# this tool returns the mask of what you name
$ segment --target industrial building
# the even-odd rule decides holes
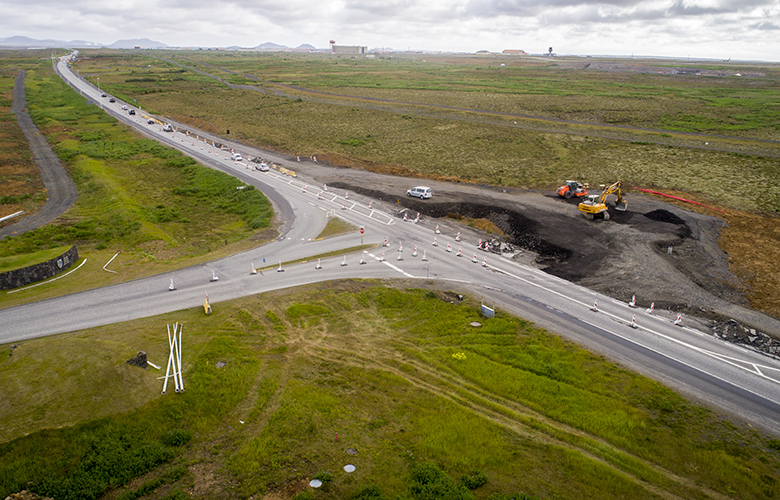
[[[331,45],[331,49],[332,53],[337,54],[365,54],[367,51],[367,47],[363,46],[345,46]]]

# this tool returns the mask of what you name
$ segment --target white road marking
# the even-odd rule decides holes
[[[736,362],[747,363],[749,362],[719,354],[693,345],[644,326],[636,325],[636,329],[646,331],[671,342],[713,358],[717,359],[733,366],[758,375],[766,379],[774,382],[780,384],[780,379],[769,377],[760,372],[754,371],[738,364]],[[585,304],[576,299],[567,296],[538,284],[532,282],[519,276],[514,275],[506,271],[502,271],[507,275],[558,296],[564,299],[585,307],[590,308],[590,304]],[[599,309],[598,314],[602,314],[611,318],[621,323],[625,323],[625,319]],[[761,367],[777,370],[780,374],[780,369],[764,366]],[[636,344],[651,349],[650,348],[632,340]],[[486,267],[499,270],[493,266],[489,265]],[[581,318],[577,318],[583,321]],[[602,327],[598,327],[607,330]],[[623,336],[617,335],[623,338]]]

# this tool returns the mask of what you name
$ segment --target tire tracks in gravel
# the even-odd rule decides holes
[[[61,215],[75,204],[78,194],[75,186],[64,167],[41,132],[35,125],[26,109],[25,84],[25,70],[20,70],[15,82],[11,112],[16,114],[18,124],[27,139],[37,165],[41,172],[41,177],[47,192],[48,198],[44,206],[37,212],[24,218],[20,221],[0,229],[0,241],[6,237],[19,235],[47,224]]]
[[[530,438],[545,444],[562,447],[575,451],[610,468],[661,498],[674,499],[689,498],[693,492],[717,500],[725,500],[729,497],[699,484],[694,480],[680,476],[642,458],[620,449],[605,441],[562,423],[555,421],[519,403],[476,386],[471,382],[453,373],[447,373],[405,356],[397,349],[380,347],[372,343],[365,355],[355,346],[349,351],[328,347],[322,338],[312,346],[304,341],[298,345],[304,355],[327,362],[343,364],[364,369],[372,368],[390,372],[417,388],[443,398],[475,414],[520,436]],[[635,470],[628,470],[620,465],[631,463],[644,468],[656,477],[656,481]],[[659,477],[671,483],[666,486],[659,484]]]

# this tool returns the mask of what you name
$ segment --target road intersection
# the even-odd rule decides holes
[[[219,260],[137,280],[26,305],[0,310],[0,344],[166,313],[202,304],[206,293],[216,309],[219,302],[277,289],[347,278],[400,279],[412,282],[431,281],[441,287],[470,293],[604,355],[628,367],[780,435],[780,360],[720,340],[689,326],[673,324],[677,316],[665,311],[645,311],[498,255],[477,249],[477,241],[456,240],[456,234],[435,234],[435,221],[403,221],[379,202],[351,193],[329,189],[301,175],[294,177],[277,169],[266,172],[255,170],[252,162],[232,162],[230,152],[216,147],[196,132],[163,132],[161,123],[149,124],[144,116],[125,114],[122,102],[102,105],[111,115],[213,168],[218,168],[263,191],[272,201],[279,217],[285,221],[279,238],[263,246]],[[353,225],[365,228],[365,235],[353,233],[315,241],[330,217],[336,216]],[[64,59],[56,65],[62,77],[87,98],[102,103],[98,90],[77,77]],[[362,240],[373,248],[343,255],[338,251],[359,246]],[[244,155],[268,154],[247,148]],[[263,271],[256,274],[250,272],[254,266]],[[336,255],[318,260],[316,255]],[[168,290],[172,280],[177,290]],[[210,281],[213,272],[220,280]]]

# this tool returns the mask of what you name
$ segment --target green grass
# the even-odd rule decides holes
[[[214,470],[210,488],[222,498],[245,498],[282,490],[309,495],[303,487],[313,477],[328,479],[312,498],[493,498],[663,498],[673,495],[683,498],[777,498],[775,479],[780,473],[780,444],[754,430],[686,400],[657,383],[612,364],[523,320],[500,313],[495,319],[480,318],[478,302],[450,303],[455,293],[396,288],[391,285],[348,280],[265,294],[215,305],[213,315],[204,316],[201,308],[23,343],[10,358],[0,358],[0,385],[22,398],[0,400],[0,495],[6,495],[27,484],[70,484],[96,453],[116,448],[151,458],[134,469],[134,479],[120,475],[92,483],[94,488],[117,488],[121,498],[174,495],[198,484],[198,470]],[[123,363],[142,348],[155,363],[163,365],[167,355],[164,323],[184,322],[184,393],[160,395],[160,371],[145,371]],[[93,447],[104,440],[109,443],[127,441],[134,446]],[[345,463],[357,465],[353,475],[342,471]],[[113,458],[98,460],[110,470]],[[478,330],[469,325],[477,318],[483,323]]]
[[[0,272],[4,272],[25,267],[50,260],[64,253],[71,248],[68,246],[61,246],[27,254],[17,255],[0,258]]]
[[[424,57],[364,60],[318,55],[181,53],[154,53],[168,62],[142,54],[105,55],[78,63],[85,70],[99,75],[107,87],[141,98],[145,107],[219,134],[228,128],[237,139],[258,146],[300,156],[316,155],[342,163],[385,170],[401,166],[422,175],[525,188],[554,189],[563,179],[574,178],[596,185],[622,180],[625,185],[681,190],[732,208],[773,213],[780,211],[780,188],[774,180],[780,174],[774,156],[780,154],[777,144],[755,142],[751,139],[780,140],[778,68],[770,64],[738,68],[723,65],[722,71],[741,71],[759,75],[744,79],[644,73],[568,70],[528,60],[510,61],[506,68],[498,68],[496,57]],[[255,85],[264,92],[231,89],[216,81],[190,71],[179,73],[176,82],[165,80],[174,63],[225,76],[221,68],[256,76]],[[673,131],[734,135],[745,139],[683,136]],[[154,81],[125,83],[128,74],[148,73]],[[664,130],[654,132],[605,128],[601,125],[622,125]],[[299,85],[328,95],[290,89],[279,84]],[[668,63],[655,61],[642,63],[669,70]],[[583,125],[570,125],[543,119],[580,121]],[[277,97],[271,90],[282,90],[290,97]],[[536,115],[544,120],[527,119],[519,115]],[[699,149],[707,141],[714,150]],[[446,109],[450,105],[471,110]],[[740,154],[749,149],[759,155]],[[716,151],[720,147],[730,148],[731,152]]]
[[[313,239],[318,240],[329,237],[348,233],[356,230],[355,226],[348,223],[337,217],[331,217],[327,222],[326,226],[318,236]]]
[[[94,106],[90,106],[53,74],[46,63],[38,62],[27,69],[26,89],[29,112],[58,155],[64,162],[79,192],[76,204],[61,217],[58,222],[0,242],[0,258],[4,259],[77,244],[80,256],[90,261],[79,280],[63,280],[55,285],[36,288],[32,291],[0,297],[1,307],[83,289],[106,285],[200,262],[250,248],[273,236],[270,223],[274,214],[270,203],[261,192],[229,175],[198,165],[190,158],[153,140],[144,139]],[[99,270],[118,250],[122,254],[111,264],[117,275]]]

